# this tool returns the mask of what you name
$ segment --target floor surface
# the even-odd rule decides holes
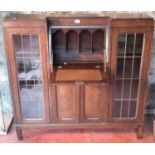
[[[28,130],[24,129],[23,132],[23,140],[19,141],[16,136],[15,129],[12,127],[7,135],[0,135],[0,142],[3,143],[31,143],[29,142],[36,143],[85,143],[133,143],[153,143],[155,142],[155,138],[153,134],[153,127],[152,118],[146,118],[144,130],[142,139],[137,139],[136,135],[136,131],[133,129],[97,129],[93,130],[87,129],[73,130],[60,130],[40,129],[34,129]]]

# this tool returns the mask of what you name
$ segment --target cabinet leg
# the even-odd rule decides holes
[[[22,129],[18,127],[15,128],[16,132],[16,133],[18,140],[22,140],[23,139],[22,134]]]
[[[144,127],[143,126],[139,126],[137,130],[137,138],[139,139],[143,138],[143,133]]]

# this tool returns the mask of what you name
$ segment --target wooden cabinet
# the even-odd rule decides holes
[[[20,15],[14,18],[10,17],[6,18],[4,22],[4,29],[7,55],[10,73],[10,78],[14,103],[15,125],[18,138],[22,138],[21,128],[41,127],[62,128],[84,128],[125,127],[138,128],[137,136],[142,138],[142,131],[144,123],[144,112],[147,93],[147,83],[150,59],[153,29],[153,19],[145,15],[140,14],[120,15],[115,15],[109,14],[102,17],[76,17],[72,15],[72,17],[53,17],[45,15]]]

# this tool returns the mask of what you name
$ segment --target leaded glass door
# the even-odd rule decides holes
[[[114,34],[115,34],[115,46],[114,44],[115,50],[115,70],[113,82],[114,87],[113,94],[112,118],[114,122],[136,122],[142,120],[144,116],[143,114],[144,110],[144,105],[146,101],[147,79],[148,70],[149,64],[148,62],[150,58],[149,48],[150,48],[146,42],[146,41],[151,42],[151,36],[149,32],[148,34],[149,31],[142,29],[130,29],[122,30],[118,29]]]
[[[48,93],[46,93],[47,87],[47,79],[46,62],[46,57],[47,59],[46,53],[47,53],[46,49],[46,44],[43,44],[46,36],[44,32],[40,29],[14,29],[12,28],[6,31],[7,35],[7,42],[10,46],[8,50],[8,55],[10,62],[11,74],[13,89],[15,105],[15,109],[17,117],[17,122],[23,123],[34,122],[32,123],[48,122]]]

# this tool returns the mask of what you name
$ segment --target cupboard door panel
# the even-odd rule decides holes
[[[74,85],[62,85],[64,84],[55,86],[55,106],[54,104],[56,112],[54,118],[56,122],[65,122],[63,123],[71,122],[78,122],[78,118],[79,118],[78,114],[79,114],[78,110],[79,104],[79,87]]]
[[[84,91],[85,96],[84,97],[84,104],[83,108],[84,116],[84,120],[90,122],[105,122],[107,119],[108,113],[107,109],[108,103],[108,99],[107,95],[108,93],[108,89],[104,87],[100,86],[92,86],[86,85]]]
[[[75,119],[76,113],[76,105],[78,100],[77,96],[78,92],[75,86],[57,86],[57,103],[58,113],[58,117],[63,120],[64,119]]]

